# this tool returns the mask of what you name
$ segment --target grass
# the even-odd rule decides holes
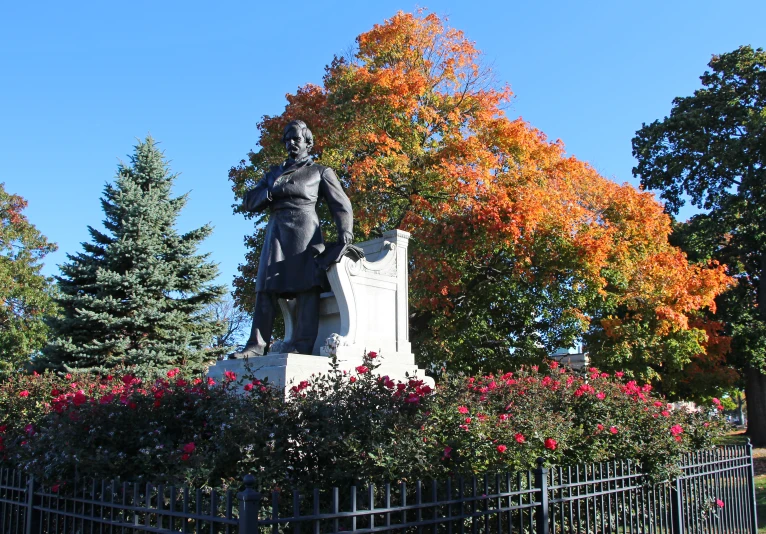
[[[721,445],[744,445],[747,443],[748,439],[743,430],[736,430],[727,434],[719,439],[718,442]]]
[[[755,476],[755,484],[757,509],[758,523],[758,532],[762,534],[766,534],[766,474]]]

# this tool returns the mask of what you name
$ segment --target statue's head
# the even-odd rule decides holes
[[[287,124],[283,132],[283,142],[291,158],[298,159],[307,156],[313,145],[313,134],[307,126],[305,122],[301,120],[294,120]]]

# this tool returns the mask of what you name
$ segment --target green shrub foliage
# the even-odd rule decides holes
[[[715,405],[696,411],[672,408],[647,387],[593,370],[586,374],[575,374],[551,362],[545,370],[532,367],[499,376],[448,376],[434,390],[418,378],[400,382],[375,375],[376,354],[372,353],[364,364],[348,375],[334,367],[329,373],[292,386],[287,395],[255,379],[228,374],[222,384],[174,369],[156,379],[138,379],[133,375],[60,378],[52,374],[19,377],[0,383],[0,445],[3,464],[21,467],[59,486],[86,477],[225,487],[239,484],[244,473],[254,473],[261,489],[329,487],[369,481],[396,481],[522,470],[534,467],[537,457],[557,465],[625,458],[637,459],[657,478],[671,476],[681,453],[711,446],[724,427]]]

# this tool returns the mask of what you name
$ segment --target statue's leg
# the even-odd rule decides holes
[[[264,292],[257,292],[253,314],[253,322],[250,336],[244,348],[241,352],[237,352],[230,356],[230,358],[248,358],[254,356],[262,356],[265,352],[271,337],[277,305],[277,299],[275,294]]]
[[[319,316],[320,292],[319,287],[296,295],[296,327],[294,333],[294,342],[293,344],[295,352],[302,354],[311,354],[314,345],[318,334]]]

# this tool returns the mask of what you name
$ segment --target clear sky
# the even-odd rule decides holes
[[[352,47],[356,36],[401,10],[413,11],[420,5],[449,18],[449,25],[464,31],[484,53],[500,81],[508,81],[517,96],[507,115],[522,117],[553,139],[562,139],[570,153],[590,163],[609,179],[635,184],[630,142],[638,127],[668,114],[673,97],[692,94],[712,54],[730,51],[743,44],[766,47],[766,1],[653,0],[596,2],[438,1],[417,4],[404,1],[345,2],[335,1],[227,1],[207,2],[158,0],[49,2],[9,0],[0,5],[0,183],[29,201],[26,215],[60,250],[47,257],[44,272],[50,275],[89,238],[87,225],[100,227],[103,216],[99,200],[104,184],[113,179],[119,159],[126,159],[137,139],[149,134],[160,141],[173,171],[180,173],[175,191],[191,194],[178,226],[183,231],[211,222],[216,231],[202,246],[220,266],[220,282],[229,284],[244,253],[243,236],[252,231],[252,223],[232,214],[228,170],[256,146],[258,118],[282,112],[286,94],[309,82],[320,84],[325,66]]]

